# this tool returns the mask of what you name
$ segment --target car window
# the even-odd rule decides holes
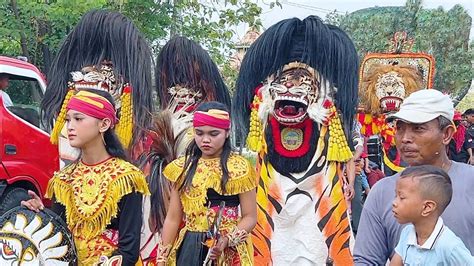
[[[30,80],[10,79],[9,84],[5,92],[9,95],[12,102],[13,102],[13,106],[9,106],[8,109],[18,116],[37,127],[41,126],[40,125],[40,104],[43,96],[43,92],[38,82]]]

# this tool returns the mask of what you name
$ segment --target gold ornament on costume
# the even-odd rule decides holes
[[[247,192],[256,188],[256,178],[254,170],[250,163],[243,157],[236,154],[232,154],[227,161],[227,165],[229,172],[229,179],[226,185],[225,194],[222,190],[221,185],[222,170],[220,164],[220,158],[206,159],[201,158],[198,162],[197,168],[190,187],[182,190],[180,197],[181,202],[185,216],[185,226],[180,230],[168,257],[165,252],[169,246],[165,246],[159,261],[165,261],[169,265],[176,265],[176,254],[178,249],[181,245],[186,231],[199,232],[206,232],[209,228],[209,219],[216,215],[212,208],[208,209],[205,205],[207,200],[207,190],[211,188],[221,195],[236,195]],[[179,187],[183,182],[180,177],[184,167],[184,157],[180,157],[166,166],[163,172],[164,176]],[[239,255],[241,265],[251,265],[252,255],[247,248],[248,242],[242,241],[232,248],[237,251]],[[234,219],[223,215],[220,229],[222,235],[226,235],[234,229],[238,222],[238,212],[236,209]],[[222,263],[219,261],[218,265],[234,265],[231,263]]]
[[[104,162],[93,166],[85,165],[80,161],[75,164],[71,164],[55,175],[50,181],[47,188],[46,197],[50,199],[54,197],[57,202],[65,206],[66,210],[66,221],[74,239],[78,253],[79,260],[86,265],[91,265],[99,260],[100,255],[110,256],[116,247],[101,237],[107,226],[118,213],[118,203],[122,197],[134,191],[145,195],[149,195],[148,187],[143,173],[133,165],[123,160],[116,158],[112,158]]]
[[[70,86],[68,92],[66,95],[55,123],[50,136],[50,142],[53,144],[57,145],[61,131],[65,125],[65,120],[67,111],[66,107],[67,107],[69,101],[74,94],[74,90]]]
[[[207,209],[205,206],[207,199],[207,189],[211,188],[221,195],[236,195],[250,190],[256,187],[256,182],[254,170],[248,161],[243,157],[233,153],[228,160],[227,165],[229,172],[229,179],[226,185],[226,189],[225,194],[222,190],[221,185],[222,170],[220,164],[220,158],[208,159],[200,159],[193,179],[191,188],[183,190],[180,196],[184,213],[190,218],[192,213],[202,212],[205,213]],[[184,166],[184,157],[180,157],[167,165],[162,174],[172,182],[176,182],[179,186],[182,182],[183,177],[180,176]],[[199,215],[193,223],[189,225],[193,230],[200,231],[205,231],[209,228],[207,218]]]
[[[122,108],[121,109],[119,122],[116,126],[115,131],[121,143],[125,147],[129,147],[131,143],[133,135],[133,111],[132,90],[130,86],[126,84],[123,90],[121,97]]]
[[[258,115],[258,111],[261,101],[260,97],[257,95],[255,95],[252,104],[251,108],[250,123],[249,133],[247,139],[247,146],[250,150],[255,151],[260,151],[261,148],[263,144],[263,126]]]
[[[347,143],[346,137],[343,130],[341,121],[340,120],[339,115],[334,104],[330,108],[331,113],[329,123],[329,135],[327,160],[329,161],[346,162],[351,159],[353,155]]]
[[[302,129],[298,128],[291,128],[287,127],[281,130],[281,142],[284,148],[290,151],[296,150],[296,149],[300,148],[303,142],[303,133]]]
[[[168,260],[169,255],[172,248],[173,247],[172,244],[170,244],[164,245],[161,238],[158,244],[158,249],[156,262],[159,263],[166,263]]]
[[[81,71],[71,72],[72,82],[69,82],[69,89],[61,107],[61,109],[51,134],[50,140],[52,144],[57,144],[61,131],[65,124],[66,108],[69,101],[75,92],[86,89],[104,90],[110,93],[114,99],[116,110],[120,110],[118,117],[119,117],[119,122],[116,126],[116,133],[121,143],[125,148],[129,147],[132,141],[133,133],[133,109],[132,88],[128,83],[124,83],[122,79],[116,77],[113,71],[113,64],[105,60],[100,66],[87,66],[82,68]]]
[[[245,242],[249,235],[247,231],[243,229],[239,229],[238,227],[235,227],[225,236],[229,239],[228,244],[229,247],[234,247],[241,244]]]

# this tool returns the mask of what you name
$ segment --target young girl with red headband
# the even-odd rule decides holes
[[[253,265],[253,254],[252,245],[248,236],[256,224],[256,183],[255,174],[251,165],[245,158],[232,152],[229,136],[230,132],[230,120],[229,113],[225,105],[217,102],[207,102],[202,104],[197,108],[193,118],[194,139],[187,148],[185,156],[179,158],[167,165],[163,172],[164,176],[173,183],[169,208],[164,224],[162,236],[162,242],[159,248],[157,260],[158,265],[197,265],[201,266],[207,257],[215,261],[219,265]],[[215,239],[214,235],[217,231],[220,236],[216,244],[211,242],[209,238]],[[184,217],[184,227],[179,228]],[[216,219],[220,212],[221,219]]]
[[[125,153],[113,129],[118,121],[112,96],[108,92],[95,90],[81,90],[64,103],[66,113],[67,133],[70,145],[81,150],[81,155],[79,159],[54,175],[49,182],[46,197],[53,199],[52,209],[65,220],[73,236],[78,255],[79,265],[97,265],[103,256],[110,257],[117,255],[116,259],[122,260],[122,265],[134,265],[138,261],[142,208],[142,195],[149,193],[144,175],[138,168],[127,162]],[[34,192],[28,191],[32,199],[21,203],[32,210],[41,211],[44,207],[39,197]]]

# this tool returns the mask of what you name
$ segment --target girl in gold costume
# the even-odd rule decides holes
[[[163,172],[164,176],[173,183],[169,208],[164,224],[162,236],[162,243],[159,247],[157,261],[158,265],[202,265],[206,258],[211,259],[219,265],[253,265],[253,250],[248,235],[256,225],[256,181],[254,172],[250,163],[243,157],[232,152],[229,136],[230,132],[230,119],[226,106],[217,102],[208,102],[202,104],[197,108],[193,118],[194,139],[187,148],[185,156],[177,159],[168,164]],[[215,243],[215,235],[221,235]],[[183,217],[185,222],[181,229]]]
[[[108,92],[96,90],[81,90],[65,102],[61,112],[65,112],[65,117],[67,125],[67,133],[70,145],[81,150],[81,155],[79,159],[55,174],[49,182],[46,196],[54,201],[52,209],[65,220],[73,236],[78,255],[79,265],[94,265],[113,256],[117,262],[121,261],[121,265],[135,265],[138,261],[142,208],[142,195],[149,193],[144,175],[138,168],[127,162],[125,152],[114,132],[114,126],[118,121],[112,96]],[[44,207],[39,197],[34,192],[28,191],[32,199],[21,203],[32,210],[39,211]]]

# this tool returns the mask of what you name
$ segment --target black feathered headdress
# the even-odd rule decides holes
[[[255,93],[256,87],[265,82],[268,77],[282,71],[284,65],[295,61],[303,63],[315,69],[321,77],[321,84],[328,84],[329,87],[325,93],[331,96],[337,109],[341,112],[345,130],[346,137],[349,135],[354,117],[357,100],[358,74],[358,67],[359,63],[357,53],[353,43],[346,33],[335,26],[324,24],[321,19],[315,16],[310,16],[303,20],[297,18],[287,19],[280,22],[267,29],[251,46],[244,57],[236,85],[236,91],[233,103],[233,115],[236,127],[240,132],[241,139],[245,140],[248,133],[250,109]]]
[[[167,108],[171,100],[171,96],[168,89],[178,86],[185,87],[194,91],[202,94],[201,101],[217,101],[227,105],[230,109],[231,104],[229,92],[219,72],[218,68],[209,55],[200,45],[195,42],[184,37],[174,37],[163,47],[157,58],[155,75],[157,92],[160,99],[160,105],[162,109]]]
[[[42,116],[49,129],[53,124],[53,120],[57,117],[68,90],[68,83],[71,79],[71,72],[78,71],[88,66],[94,66],[98,69],[102,68],[104,62],[112,66],[115,77],[130,85],[133,103],[134,139],[140,138],[143,129],[151,123],[152,108],[153,108],[151,80],[152,54],[147,42],[131,21],[120,13],[100,10],[96,10],[86,13],[64,41],[49,73],[48,78],[49,83],[42,102]]]

